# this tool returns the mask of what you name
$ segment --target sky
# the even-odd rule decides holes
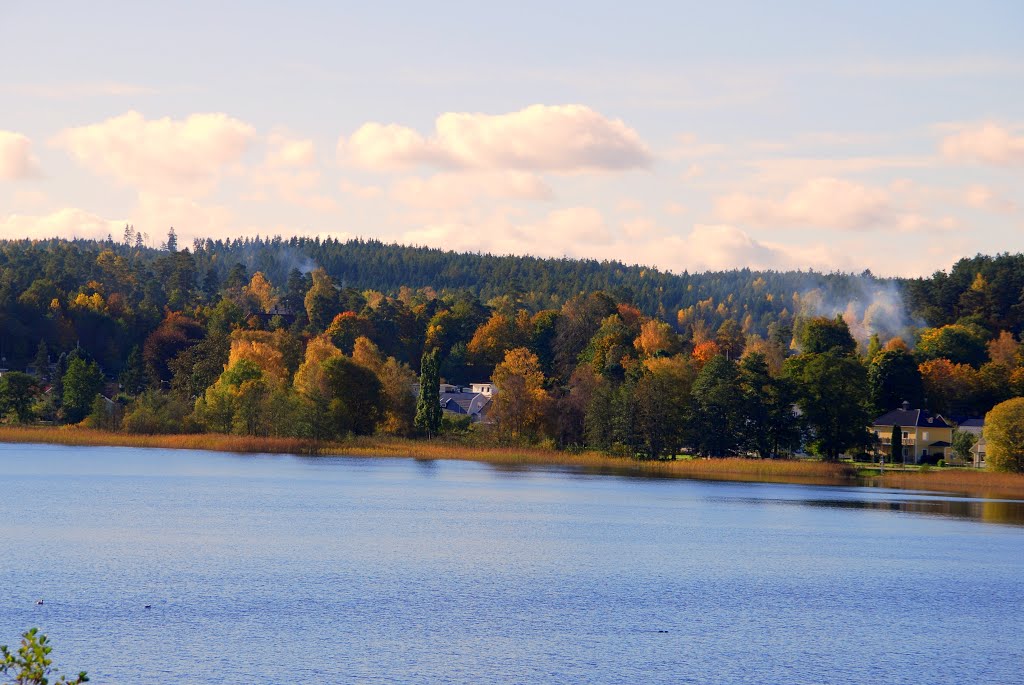
[[[613,259],[679,272],[739,268],[836,270],[902,276],[927,275],[967,256],[1024,250],[1024,2],[598,2],[243,2],[0,2],[0,238],[121,237],[130,223],[157,247],[173,225],[182,246],[195,239],[282,235],[355,237],[476,252]]]

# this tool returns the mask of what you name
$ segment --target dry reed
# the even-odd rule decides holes
[[[473,446],[442,439],[416,440],[388,437],[366,437],[334,442],[322,442],[293,438],[255,437],[213,434],[139,435],[74,427],[0,426],[0,442],[206,450],[245,453],[263,453],[410,458],[429,460],[469,460],[509,466],[543,465],[579,469],[587,472],[654,477],[761,482],[788,482],[804,484],[839,485],[865,484],[884,487],[949,492],[981,497],[1024,499],[1024,475],[995,473],[960,469],[890,473],[879,476],[859,477],[852,465],[805,460],[770,460],[738,458],[641,461],[594,452],[573,453],[537,447]]]
[[[894,472],[872,477],[870,483],[881,487],[922,490],[931,490],[957,493],[975,497],[991,498],[1024,499],[1024,474],[1004,473],[966,469],[938,469],[925,472]]]

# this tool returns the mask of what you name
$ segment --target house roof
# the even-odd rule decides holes
[[[933,416],[925,410],[915,409],[896,409],[874,419],[874,425],[910,427],[911,426],[941,428],[947,428],[951,426],[939,415]]]
[[[958,423],[961,428],[984,428],[984,418],[970,418],[962,420]]]
[[[440,404],[443,410],[461,414],[477,414],[481,412],[483,408],[491,399],[482,394],[478,393],[452,392],[443,392],[439,394]]]
[[[951,447],[951,443],[944,441],[938,441],[933,443],[928,447],[938,447],[940,448]]]

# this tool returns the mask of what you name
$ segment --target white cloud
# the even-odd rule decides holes
[[[140,112],[131,111],[96,124],[63,130],[53,141],[56,145],[67,150],[76,161],[94,171],[112,176],[129,186],[155,192],[201,195],[212,191],[226,167],[238,162],[255,136],[255,129],[246,123],[222,113],[193,114],[182,120],[162,119],[146,120]]]
[[[313,166],[316,160],[314,142],[310,139],[295,139],[276,131],[268,136],[268,151],[265,163],[268,167],[277,168],[305,168]]]
[[[412,177],[399,180],[392,186],[391,195],[395,200],[410,206],[443,209],[462,207],[473,204],[481,200],[504,199],[549,200],[553,197],[552,189],[536,175],[517,171],[490,171],[467,173],[440,173],[426,178]]]
[[[1011,166],[1024,165],[1024,131],[1019,127],[1011,128],[989,122],[959,127],[957,132],[945,137],[941,146],[943,154],[948,158],[959,161],[977,162],[1003,166]]]
[[[438,116],[432,136],[427,137],[410,128],[395,124],[366,123],[346,141],[339,141],[339,155],[358,165],[375,170],[391,170],[423,165],[469,169],[508,169],[534,171],[572,172],[591,170],[615,170],[642,167],[649,164],[652,156],[637,133],[620,120],[610,119],[583,105],[546,106],[534,105],[519,111],[500,115],[449,112]]]
[[[1017,203],[987,186],[981,185],[971,185],[964,192],[964,201],[967,205],[976,209],[1006,213],[1012,213],[1018,210]]]
[[[65,208],[46,215],[13,214],[0,218],[0,237],[11,239],[81,238],[103,240],[108,234],[116,236],[122,231],[125,221],[111,221],[81,209],[73,208]]]
[[[799,186],[780,199],[736,193],[720,197],[715,201],[718,215],[726,221],[761,226],[777,226],[852,229],[865,229],[879,226],[898,218],[888,191],[830,177],[814,178]]]
[[[0,180],[12,180],[23,179],[39,174],[38,162],[32,154],[30,139],[22,134],[10,131],[0,130]]]

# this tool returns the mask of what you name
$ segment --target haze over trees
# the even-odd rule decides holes
[[[375,433],[432,436],[442,431],[439,384],[494,380],[498,388],[486,425],[473,431],[492,441],[539,442],[562,448],[591,448],[644,458],[661,458],[685,451],[712,456],[743,454],[770,456],[805,448],[827,459],[877,449],[866,430],[871,418],[906,401],[953,419],[980,415],[1024,391],[1019,339],[1024,325],[1024,258],[1016,254],[966,259],[928,279],[896,280],[862,275],[740,271],[700,274],[674,274],[611,262],[470,255],[362,241],[255,239],[197,241],[185,248],[169,235],[163,251],[141,247],[131,229],[123,241],[0,241],[0,351],[12,370],[0,379],[0,409],[5,422],[79,423],[137,432],[197,431],[326,439]]]

